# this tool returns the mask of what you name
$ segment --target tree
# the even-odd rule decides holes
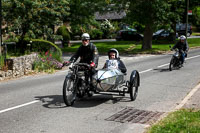
[[[152,36],[157,27],[158,26],[166,21],[168,17],[169,7],[167,0],[133,0],[135,1],[130,1],[130,4],[128,9],[129,11],[127,15],[128,18],[132,21],[136,21],[145,26],[144,33],[144,37],[142,47],[142,49],[151,49],[152,47]]]
[[[189,16],[188,15],[189,23],[191,23],[196,26],[196,27],[200,29],[200,4],[199,0],[190,0],[189,3],[190,1],[189,6],[189,10],[192,10],[192,14],[193,15]]]
[[[69,15],[69,4],[68,0],[17,0],[4,0],[3,3],[3,13],[4,11],[3,17],[4,21],[7,22],[7,26],[9,30],[15,30],[19,29],[21,31],[20,38],[18,43],[21,49],[23,49],[25,45],[24,43],[25,37],[34,38],[40,38],[42,35],[44,39],[44,37],[47,36],[47,38],[51,38],[53,33],[53,26],[63,22],[63,19]]]
[[[184,13],[186,7],[185,6],[185,0],[178,0],[180,1],[174,0],[169,0],[168,3],[170,6],[170,10],[168,14],[169,14],[168,17],[168,19],[165,24],[165,26],[167,22],[168,24],[171,29],[173,29],[174,33],[174,40],[176,37],[176,25],[178,22],[182,22],[185,15],[185,11]]]
[[[70,15],[68,20],[66,20],[70,22],[71,29],[72,27],[72,32],[77,35],[77,34],[80,35],[84,32],[88,32],[93,28],[98,28],[99,30],[100,26],[99,23],[95,21],[94,14],[95,12],[103,10],[104,7],[108,5],[108,0],[98,1],[100,0],[71,0],[70,3]]]
[[[177,22],[181,19],[180,14],[184,14],[184,10],[178,4],[185,0],[178,0],[180,1],[174,0],[122,0],[116,3],[118,4],[119,10],[123,9],[127,11],[127,17],[126,19],[131,23],[136,22],[140,24],[144,25],[144,37],[142,47],[142,49],[151,49],[152,47],[152,38],[153,32],[157,30],[160,27],[174,27],[171,29],[174,29],[176,22]]]

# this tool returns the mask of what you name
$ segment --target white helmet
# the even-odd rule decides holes
[[[86,40],[90,40],[90,35],[87,33],[83,33],[81,37],[83,41],[85,38]]]
[[[115,58],[119,58],[119,53],[117,49],[113,48],[111,48],[108,52],[108,56],[109,58],[109,54],[112,52],[113,52],[117,55],[116,56]]]
[[[183,35],[181,35],[180,38],[180,40],[186,40],[186,37]]]

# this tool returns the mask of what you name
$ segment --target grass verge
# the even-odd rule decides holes
[[[150,128],[148,129],[147,133],[199,133],[200,129],[200,109],[199,111],[191,110],[193,109],[185,110],[187,109],[182,109],[175,112],[171,113],[166,117],[158,123],[154,125]]]
[[[147,50],[143,50],[141,49],[142,45],[142,42],[126,41],[119,41],[115,42],[98,42],[94,43],[98,49],[99,53],[102,54],[106,54],[108,50],[112,48],[116,48],[121,54],[159,54],[170,50],[169,46],[172,45],[172,46],[176,43],[170,43],[162,41],[153,41],[152,44],[152,49]],[[188,39],[189,46],[190,48],[195,47],[199,47],[200,45],[200,38],[190,38],[192,39]],[[82,43],[78,43],[74,44],[70,47],[66,47],[61,50],[64,52],[68,52],[72,53],[76,51],[77,49],[81,44]]]

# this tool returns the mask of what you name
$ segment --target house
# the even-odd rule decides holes
[[[95,15],[95,19],[98,21],[102,21],[106,19],[108,20],[121,21],[126,15],[125,11],[118,12],[114,11],[109,11],[111,12],[102,13],[96,12]]]

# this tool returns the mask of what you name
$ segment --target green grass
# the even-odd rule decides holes
[[[193,32],[192,35],[195,36],[200,36],[200,32]]]
[[[121,54],[141,54],[145,53],[150,54],[157,54],[168,51],[170,50],[169,46],[172,45],[172,46],[176,43],[169,43],[165,41],[156,41],[158,42],[153,41],[152,44],[152,49],[146,50],[141,50],[142,44],[142,42],[140,42],[137,44],[133,41],[118,41],[116,42],[102,42],[94,43],[97,47],[100,54],[106,54],[108,50],[112,48],[116,48],[120,53]],[[194,38],[192,39],[188,39],[189,47],[195,47],[200,46],[200,38]],[[61,50],[64,52],[75,52],[77,49],[81,44],[82,43],[76,43],[78,44],[74,44],[70,47],[66,47]]]
[[[170,114],[158,123],[154,125],[149,129],[148,129],[147,133],[199,133],[200,131],[200,111],[187,110],[183,109],[178,111],[177,111]]]

